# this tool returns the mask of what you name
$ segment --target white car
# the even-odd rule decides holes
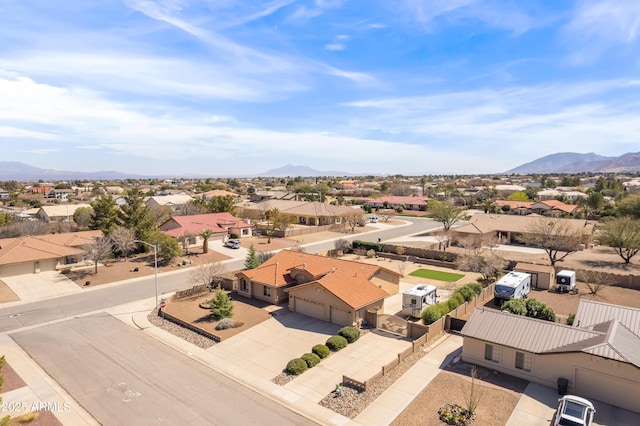
[[[594,405],[589,401],[580,397],[572,395],[566,395],[559,399],[559,406],[555,417],[554,426],[591,426],[595,413]]]

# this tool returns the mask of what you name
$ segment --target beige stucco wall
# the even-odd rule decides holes
[[[350,313],[352,323],[355,323],[355,313],[353,309],[337,298],[331,293],[316,283],[300,288],[293,288],[289,290],[290,299],[289,300],[289,309],[295,312],[295,301],[292,299],[297,297],[314,301],[319,303],[324,304],[324,314],[322,318],[317,318],[326,321],[330,321],[331,317],[330,316],[331,306]]]
[[[464,336],[462,359],[466,362],[480,365],[550,387],[556,388],[558,378],[565,378],[569,380],[569,392],[583,397],[597,399],[610,404],[633,411],[640,412],[640,401],[637,397],[637,391],[640,387],[640,369],[633,365],[579,352],[556,354],[532,354],[532,363],[530,372],[523,371],[515,368],[516,349],[500,345],[501,351],[499,363],[489,361],[484,359],[485,347],[486,342]],[[581,386],[576,382],[577,376],[582,374],[588,370],[598,376],[597,385],[591,386]]]
[[[370,280],[374,284],[386,291],[390,295],[398,294],[399,290],[400,275],[391,272],[386,270],[380,269],[374,275]]]

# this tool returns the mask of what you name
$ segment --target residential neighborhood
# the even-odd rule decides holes
[[[122,424],[127,416],[136,416],[137,396],[126,407],[116,402],[109,415],[96,408],[101,404],[70,381],[74,372],[49,363],[54,359],[76,356],[73,349],[85,339],[80,319],[98,309],[116,320],[118,333],[138,330],[178,353],[196,354],[202,364],[315,424],[403,424],[428,393],[430,412],[415,424],[444,422],[439,409],[449,403],[464,407],[464,385],[476,382],[487,390],[474,415],[483,424],[547,424],[555,417],[559,395],[579,395],[595,404],[594,424],[633,424],[640,416],[635,390],[640,384],[640,332],[637,327],[640,304],[639,262],[637,193],[628,189],[631,176],[596,176],[581,178],[578,186],[559,186],[553,200],[530,176],[501,177],[380,177],[372,179],[263,178],[165,181],[53,182],[4,182],[0,247],[0,303],[6,363],[3,403],[22,398],[46,403],[34,389],[42,382],[58,384],[48,390],[59,402],[74,401],[69,410],[44,413],[62,424]],[[63,316],[77,331],[61,339],[75,339],[44,351],[37,344],[39,332],[58,333],[56,327],[29,307],[45,303],[70,303]],[[501,277],[511,271],[530,277],[528,297],[498,306],[493,297]],[[420,296],[417,288],[432,289],[419,310],[405,310],[406,301]],[[569,271],[578,277],[570,292],[559,292],[558,279]],[[490,411],[508,390],[510,401],[500,415]],[[33,362],[43,367],[39,377],[25,377]],[[87,385],[100,378],[94,373],[86,373]],[[138,362],[125,346],[127,362]],[[345,334],[344,347],[332,346]],[[544,180],[561,182],[569,179],[558,176]],[[181,414],[167,410],[167,420]],[[305,369],[290,369],[299,360]],[[87,300],[79,305],[72,301],[80,296]],[[461,391],[447,392],[454,383]],[[329,348],[326,357],[318,346]]]

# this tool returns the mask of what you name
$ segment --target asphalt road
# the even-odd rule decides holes
[[[88,313],[146,298],[153,297],[155,293],[155,284],[153,276],[136,281],[112,287],[98,288],[81,293],[33,303],[0,309],[0,332],[6,332]],[[412,223],[411,225],[392,228],[362,235],[346,236],[345,240],[364,239],[369,241],[384,240],[420,233],[441,225],[432,220],[421,218],[401,218]],[[189,288],[193,285],[188,280],[189,270],[182,271],[159,275],[159,292],[164,293]],[[305,245],[305,249],[311,253],[335,248],[333,241]],[[243,269],[243,260],[225,263],[225,268],[228,272]]]
[[[24,331],[11,335],[47,373],[87,410],[100,423],[106,425],[281,425],[311,425],[315,423],[254,392],[110,316],[105,314],[77,318]]]

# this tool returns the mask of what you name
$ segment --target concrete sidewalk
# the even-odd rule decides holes
[[[443,367],[449,364],[462,350],[462,337],[447,334],[425,349],[430,352],[423,357],[364,410],[357,416],[351,424],[356,425],[360,424],[369,426],[380,425],[389,425],[439,373]]]
[[[3,334],[0,338],[0,353],[4,355],[6,360],[26,384],[26,386],[2,394],[3,411],[1,416],[8,415],[18,417],[40,407],[50,410],[63,425],[98,425],[99,423],[88,413],[37,364],[10,336]]]
[[[115,309],[110,313],[125,322],[140,329],[149,335],[232,379],[320,424],[329,425],[386,425],[393,421],[439,372],[441,368],[448,364],[461,350],[462,338],[454,335],[446,335],[427,348],[429,352],[356,418],[352,420],[319,405],[317,393],[305,391],[307,387],[289,386],[279,386],[267,379],[249,372],[240,365],[230,362],[215,352],[199,348],[149,323],[147,317],[152,300],[139,305],[131,304]]]

